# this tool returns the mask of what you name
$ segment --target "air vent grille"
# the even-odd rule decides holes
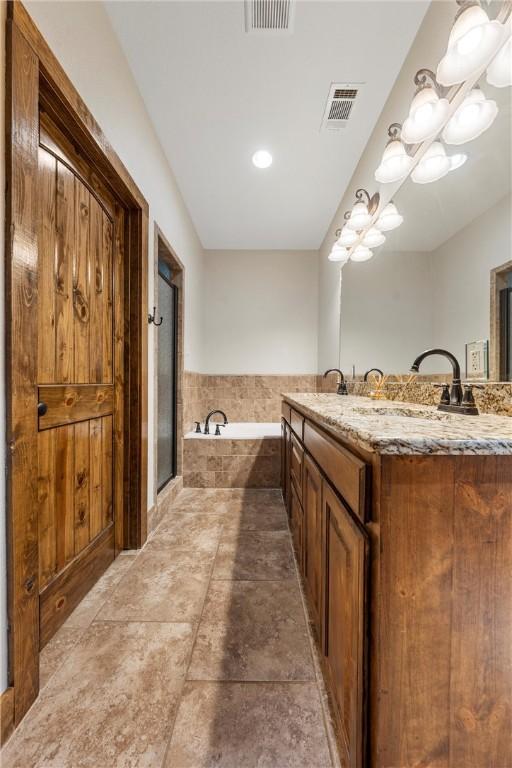
[[[281,33],[289,33],[292,31],[294,16],[295,4],[295,0],[245,0],[245,28],[248,33],[265,33],[270,34]]]
[[[362,84],[357,84],[357,86],[344,84],[331,84],[330,90],[322,121],[321,130],[341,130],[347,123],[352,114],[355,102],[360,92]]]

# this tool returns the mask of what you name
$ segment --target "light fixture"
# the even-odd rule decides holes
[[[255,166],[260,169],[264,169],[270,167],[273,161],[272,155],[266,150],[259,150],[254,153],[252,157],[252,161]]]
[[[461,166],[467,158],[465,154],[460,153],[451,157],[447,156],[443,145],[440,141],[436,141],[431,144],[418,164],[412,172],[411,177],[413,182],[421,184],[430,183],[441,179],[451,171]]]
[[[346,248],[339,246],[335,243],[327,259],[333,262],[338,262],[347,263],[349,256],[348,251]]]
[[[491,126],[497,116],[498,108],[495,101],[487,99],[479,87],[475,87],[469,93],[448,122],[442,134],[443,140],[448,144],[459,145],[475,139]]]
[[[487,69],[487,82],[491,85],[498,88],[512,86],[512,36],[500,50]]]
[[[357,189],[355,196],[357,201],[354,205],[346,221],[346,227],[352,230],[360,231],[369,225],[376,210],[377,210],[380,199],[378,192],[371,197],[365,189]]]
[[[384,232],[393,230],[402,224],[403,218],[399,213],[394,203],[392,201],[386,205],[375,223],[375,227],[382,232]]]
[[[369,260],[373,255],[372,251],[369,248],[362,245],[358,245],[350,254],[350,259],[355,262],[363,262]]]
[[[386,239],[380,230],[375,227],[371,227],[364,236],[362,241],[362,245],[371,248],[379,247],[384,243]]]
[[[409,144],[418,144],[429,138],[433,138],[442,128],[448,115],[449,103],[446,98],[440,98],[434,73],[428,69],[420,69],[416,74],[414,79],[417,89],[409,110],[409,114],[402,127],[401,134],[402,140]],[[428,84],[428,79],[432,80],[432,84]]]
[[[497,20],[489,20],[488,15],[476,0],[457,0],[460,7],[450,34],[446,53],[437,67],[437,80],[441,85],[450,86],[461,83],[471,77],[477,75],[479,70],[499,48],[503,38],[503,25]]]
[[[358,241],[359,237],[356,231],[349,228],[345,225],[341,231],[337,244],[344,247],[350,247]]]
[[[383,154],[381,162],[374,175],[376,180],[381,183],[390,183],[398,181],[405,178],[411,170],[413,159],[407,153],[405,147],[400,138],[401,129],[401,125],[397,123],[393,123],[388,130],[388,134],[390,138]]]

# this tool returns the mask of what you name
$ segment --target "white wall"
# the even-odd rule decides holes
[[[317,368],[318,256],[317,251],[205,251],[204,269],[203,322],[204,347],[202,371],[208,373],[250,374],[286,374],[315,373]]]
[[[203,250],[171,170],[161,147],[126,59],[101,2],[34,2],[30,0],[26,5],[36,24],[147,200],[150,208],[149,245],[149,261],[153,261],[153,221],[157,223],[185,266],[186,274],[185,295],[185,368],[200,370],[201,356],[201,273]],[[148,419],[148,504],[152,505],[155,495],[153,457],[153,400],[150,395]],[[153,354],[153,326],[149,326],[148,351],[149,393],[153,392],[154,363]],[[153,268],[148,269],[149,307],[154,305]]]
[[[362,263],[349,263],[343,269],[343,278],[341,294],[341,369],[349,376],[355,364],[356,374],[362,374],[372,367],[379,367],[385,372],[407,372],[417,355],[431,345],[432,333],[431,276],[430,254],[421,253],[388,252],[375,255],[372,260]],[[427,370],[426,364],[421,370]]]
[[[472,341],[489,338],[490,328],[490,270],[512,259],[512,196],[508,195],[492,208],[469,224],[432,253],[432,273],[433,339],[436,346],[446,347],[456,355],[463,367],[465,358],[465,344]]]

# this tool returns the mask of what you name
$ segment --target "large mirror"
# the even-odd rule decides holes
[[[465,164],[438,181],[419,185],[408,178],[394,200],[404,219],[402,226],[387,234],[387,240],[370,261],[360,264],[349,263],[343,268],[340,327],[341,368],[349,372],[355,365],[357,374],[375,365],[390,373],[406,373],[417,354],[430,347],[446,348],[455,354],[466,377],[494,381],[512,381],[512,206],[511,191],[512,161],[511,88],[494,88],[485,83],[485,96],[496,101],[499,111],[494,123],[485,133],[467,144],[447,147],[448,153],[463,152],[468,155]],[[425,360],[421,373],[447,373],[451,366],[438,357]]]

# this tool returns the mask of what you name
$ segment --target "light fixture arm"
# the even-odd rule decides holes
[[[364,202],[367,206],[368,211],[371,215],[377,210],[380,200],[380,196],[378,192],[371,196],[371,198],[369,194],[366,189],[362,188],[356,191],[355,195],[357,202]]]
[[[443,97],[447,90],[438,83],[434,72],[427,68],[421,68],[416,73],[414,77],[414,82],[417,87],[416,94],[426,87],[432,87],[439,97]]]
[[[388,128],[388,134],[389,138],[388,143],[395,140],[401,140],[401,136],[402,124],[400,123],[392,123]]]

